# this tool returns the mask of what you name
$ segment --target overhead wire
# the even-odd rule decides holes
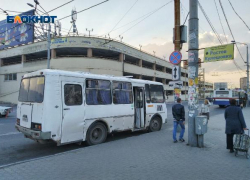
[[[1,8],[0,8],[7,16],[8,14],[9,13],[5,10]]]
[[[119,35],[121,35],[132,29],[134,27],[149,17],[164,7],[174,1],[172,0],[170,0],[170,1],[160,7],[152,13],[147,16],[137,23],[123,32]]]
[[[85,11],[100,5],[109,1],[110,0],[106,0],[104,1],[103,1],[99,3],[89,7],[80,11],[75,12],[73,15],[76,14],[78,14]],[[72,14],[67,16],[66,16],[58,20],[59,21],[72,16]]]
[[[198,5],[202,12],[207,21],[215,35],[216,35],[217,38],[220,43],[220,44],[224,44],[223,43],[219,35],[214,27],[212,23],[208,17],[205,11],[199,1],[198,0]]]
[[[120,27],[115,28],[114,30],[106,33],[99,36],[97,37],[102,37],[110,33],[111,32],[115,31],[124,27],[137,21],[150,14],[156,11],[158,8],[156,10],[150,11],[150,12],[143,15],[125,24],[120,26]]]
[[[229,29],[232,37],[235,42],[236,42],[233,34],[230,26],[227,18],[222,4],[221,1],[222,0],[219,0],[220,5],[225,19],[227,23]],[[244,64],[245,62],[242,56],[241,52],[240,52],[237,44],[235,44],[240,55],[242,60],[243,60]]]
[[[23,12],[15,11],[11,10],[4,10],[8,12],[21,13],[25,13]],[[1,9],[1,8],[0,7],[0,9]]]
[[[134,27],[149,17],[164,7],[170,3],[174,1],[175,0],[170,0],[170,1],[166,3],[160,7],[153,11],[141,20],[126,30],[119,34],[121,35],[132,29]],[[107,42],[103,43],[103,45],[106,44],[111,43],[109,42],[115,41],[113,40],[119,37],[118,35],[116,38],[112,39]]]
[[[181,1],[180,2],[182,5],[182,6],[184,9],[188,14],[186,17],[186,19],[184,23],[184,25],[186,21],[189,14],[189,12],[185,6],[184,6]],[[200,25],[199,23],[199,27],[205,34],[206,32]],[[208,37],[212,43],[212,41],[213,41],[209,35]]]
[[[71,1],[65,3],[53,9],[48,11],[47,13],[49,13],[57,9],[61,8],[61,7],[66,5],[74,1],[75,0],[71,0]],[[41,15],[47,14],[45,13]]]
[[[14,36],[13,36],[10,38],[6,40],[5,41],[4,43],[1,43],[5,46],[7,45],[5,45],[6,41],[8,41],[12,39],[22,35],[22,34],[27,32],[31,30],[33,26],[34,31],[35,29],[39,32],[40,36],[41,35],[40,37],[44,39],[42,40],[46,40],[42,34],[39,30],[40,29],[45,30],[42,28],[38,28],[40,27],[35,26],[35,24],[29,24],[30,26],[30,28],[23,32]],[[4,31],[0,32],[0,34],[2,34],[8,31],[21,25],[23,24],[18,24]],[[72,0],[59,6],[49,11],[50,12],[55,10],[75,0]],[[45,14],[48,14],[48,12],[46,12],[44,8],[39,4],[38,4],[45,12],[42,11],[37,8],[36,9],[37,14],[39,14],[37,11],[41,12]],[[7,13],[8,14],[6,11],[13,12],[19,13],[23,13],[24,12],[20,12],[9,10],[5,10],[7,11],[3,10],[2,8],[0,8],[2,11]],[[36,31],[33,32],[37,35],[38,35],[39,38],[38,32],[37,34]],[[40,26],[42,25],[39,22]]]
[[[74,1],[75,0],[70,0],[72,1],[68,1],[68,2],[61,5],[47,12],[40,4],[38,4],[42,9],[44,11],[42,11],[37,8],[35,9],[38,10],[44,14],[41,15],[47,14],[48,16],[50,11],[51,12],[57,9],[62,7],[63,6],[68,4]],[[65,31],[61,29],[61,31],[67,32]],[[36,13],[41,16],[38,12]],[[40,29],[45,30],[43,28]],[[41,26],[41,25],[39,22],[40,26]],[[67,30],[68,32],[68,29]]]
[[[185,25],[185,24],[190,13],[189,11],[184,21],[183,25]]]
[[[113,31],[116,27],[124,18],[130,11],[135,5],[138,1],[139,0],[136,0],[133,4],[129,9],[123,16],[115,25],[110,31],[109,33]]]
[[[182,6],[182,3],[180,3],[181,12],[183,20],[184,23],[185,13],[184,15],[184,10]]]
[[[225,33],[223,25],[221,21],[220,15],[218,9],[216,2],[216,0],[214,0],[214,1],[216,8],[219,19],[221,25],[224,35],[225,38],[227,43],[228,43],[228,40]]]
[[[240,71],[240,70],[243,71],[241,67],[240,69],[240,67],[233,59],[233,62],[235,66],[237,69],[238,73],[240,73],[242,75]],[[183,4],[184,10],[186,10],[188,13],[188,11],[184,5]],[[199,24],[199,28],[201,28],[205,33],[205,31]],[[208,37],[211,41],[212,42],[213,41],[210,37],[209,35]],[[214,31],[213,33],[216,35]],[[182,5],[182,2],[181,3]]]
[[[235,13],[242,21],[248,29],[250,32],[250,28],[249,27],[246,23],[239,15],[235,10],[230,0],[228,0],[232,8]]]

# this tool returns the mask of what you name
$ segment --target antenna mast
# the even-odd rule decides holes
[[[78,36],[78,31],[76,25],[76,23],[75,23],[77,19],[77,12],[75,6],[72,10],[71,17],[72,17],[72,21],[71,21],[73,28],[73,35],[77,34]]]

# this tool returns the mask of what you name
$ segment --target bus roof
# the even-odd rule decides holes
[[[88,72],[74,71],[57,70],[47,69],[44,69],[29,73],[24,75],[24,78],[36,76],[43,74],[44,75],[56,75],[61,76],[78,77],[87,78],[111,80],[122,81],[132,82],[139,83],[143,83],[163,85],[162,83],[153,81],[137,79],[130,78],[123,76],[104,75],[94,74]]]

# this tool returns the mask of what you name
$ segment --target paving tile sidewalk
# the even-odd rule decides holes
[[[205,148],[188,147],[185,143],[172,143],[172,126],[166,124],[161,131],[152,133],[142,133],[138,136],[134,136],[93,146],[81,148],[81,149],[66,153],[6,167],[0,169],[0,180],[28,180],[33,179],[40,180],[58,180],[86,180],[96,180],[100,179],[115,180],[134,179],[138,180],[145,179],[162,179],[177,180],[181,179],[190,180],[196,180],[200,179],[205,180],[250,180],[250,161],[243,156],[236,157],[226,149],[226,136],[224,132],[225,122],[223,114],[212,116],[209,121],[208,132],[205,136]],[[243,110],[247,125],[250,127],[250,107]],[[187,139],[187,129],[186,127],[185,139]]]

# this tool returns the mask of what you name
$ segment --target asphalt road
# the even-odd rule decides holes
[[[0,166],[8,164],[27,160],[35,158],[38,158],[59,153],[66,152],[66,151],[87,147],[84,143],[82,145],[72,144],[60,146],[55,146],[57,145],[53,143],[45,144],[40,144],[32,140],[25,138],[21,133],[16,130],[14,126],[16,121],[16,113],[15,109],[7,118],[0,118]],[[113,141],[126,138],[133,136],[142,135],[146,133],[145,131],[143,132],[135,132],[133,133],[129,132],[117,133],[113,135],[109,135],[107,141]],[[168,111],[168,123],[163,125],[163,128],[172,128],[172,117],[171,112],[172,114],[171,108],[173,104],[171,103],[167,103]],[[210,117],[217,114],[224,113],[224,109],[217,106],[211,106],[210,111]],[[183,102],[183,103],[187,111],[187,102]],[[187,112],[186,117],[187,119]]]

